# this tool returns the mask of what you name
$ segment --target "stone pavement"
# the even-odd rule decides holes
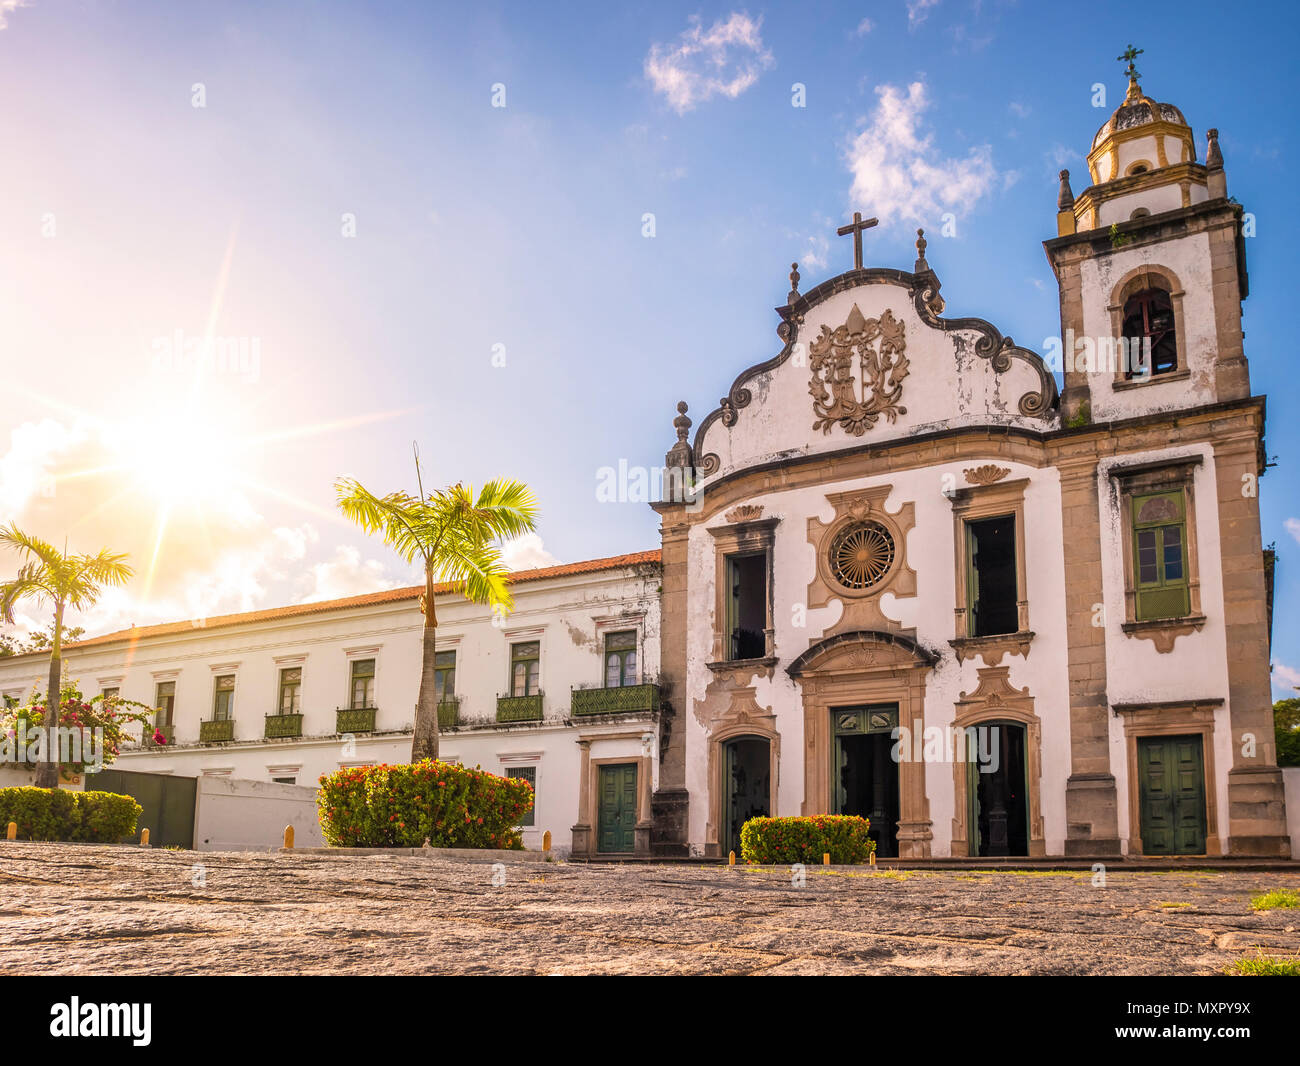
[[[808,868],[804,886],[795,886],[788,868],[657,865],[476,864],[418,857],[203,853],[136,848],[0,842],[0,973],[127,974],[427,973],[618,974],[1215,974],[1236,959],[1257,953],[1300,955],[1300,910],[1251,911],[1250,897],[1277,888],[1300,889],[1300,874],[1292,871],[1115,872],[1098,888],[1086,872],[879,871]]]

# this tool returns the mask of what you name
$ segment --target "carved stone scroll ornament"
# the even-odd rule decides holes
[[[816,417],[812,427],[828,435],[835,424],[854,436],[862,436],[884,415],[892,423],[908,409],[901,405],[903,379],[907,376],[909,363],[905,355],[906,344],[904,324],[896,319],[891,310],[886,309],[879,319],[866,319],[855,303],[844,325],[832,330],[823,324],[820,336],[811,343],[808,354],[811,373],[810,392]]]
[[[963,473],[966,481],[970,484],[984,486],[996,483],[1004,478],[1010,473],[1010,469],[991,464],[985,464],[977,467],[964,469]]]

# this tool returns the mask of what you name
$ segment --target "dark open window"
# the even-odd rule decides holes
[[[761,658],[766,655],[767,597],[767,554],[761,552],[727,556],[728,602],[727,630],[729,643],[728,658],[735,660]]]
[[[971,635],[977,637],[1018,632],[1018,601],[1015,517],[1011,514],[968,522],[968,604],[973,625]]]
[[[1125,373],[1126,378],[1142,377],[1172,372],[1178,368],[1176,338],[1173,308],[1169,292],[1153,288],[1134,294],[1124,304],[1122,333],[1130,356]]]

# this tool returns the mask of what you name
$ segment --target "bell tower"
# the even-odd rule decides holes
[[[1251,395],[1241,327],[1241,302],[1248,293],[1241,206],[1227,197],[1224,163],[1216,129],[1207,130],[1205,161],[1199,163],[1191,127],[1178,107],[1156,101],[1144,91],[1134,61],[1141,52],[1130,46],[1123,55],[1128,83],[1124,99],[1093,137],[1087,157],[1089,185],[1075,196],[1068,171],[1060,171],[1056,237],[1043,243],[1059,284],[1065,388],[1062,394],[1062,415],[1068,425],[1117,420],[1154,411],[1196,407]]]

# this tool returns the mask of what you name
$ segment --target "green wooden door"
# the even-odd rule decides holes
[[[1143,853],[1149,855],[1204,854],[1206,847],[1206,807],[1202,740],[1200,736],[1172,736],[1168,737],[1143,737],[1137,739],[1139,780],[1140,826]]]
[[[176,846],[191,850],[194,846],[194,830],[197,780],[193,778],[134,771],[106,769],[86,777],[86,789],[128,795],[135,799],[143,809],[130,840],[138,840],[140,829],[149,828],[151,844],[155,846]]]
[[[635,847],[635,828],[637,817],[637,767],[635,763],[605,765],[599,766],[599,802],[597,851],[610,853],[633,852]]]

